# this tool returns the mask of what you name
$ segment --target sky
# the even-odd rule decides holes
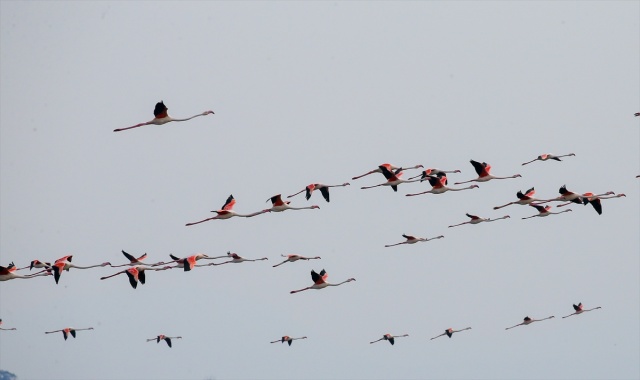
[[[57,286],[51,277],[0,282],[0,319],[15,331],[0,331],[0,367],[24,379],[425,379],[635,379],[640,377],[640,178],[640,78],[640,1],[543,2],[0,2],[0,7],[0,265],[27,266],[31,260],[52,261],[71,253],[76,265],[126,264],[122,249],[137,256],[147,252],[151,262],[201,253],[219,257],[229,250],[247,258],[269,257],[269,261],[147,273],[147,283],[133,290],[124,276],[102,281],[98,279],[123,269],[110,267],[64,272]],[[381,174],[350,180],[385,163],[463,171],[449,176],[450,183],[476,178],[469,159],[490,163],[495,176],[521,174],[521,178],[489,181],[470,191],[405,197],[430,188],[427,182],[360,190],[385,181]],[[623,192],[627,197],[604,200],[602,216],[588,206],[574,205],[571,213],[521,220],[537,212],[529,206],[492,207],[516,200],[515,193],[535,186],[537,198],[550,199],[565,185],[573,192]],[[184,224],[209,217],[233,193],[236,212],[247,213],[267,208],[270,196],[294,194],[310,183],[343,184],[351,186],[332,189],[329,204],[316,192],[308,202],[300,195],[291,199],[293,207],[320,205],[320,209],[270,213],[246,219],[215,220],[186,228]],[[162,100],[177,119],[212,110],[216,113],[192,120],[113,133],[116,129],[151,120],[155,103]],[[339,287],[288,294],[311,284],[310,270],[327,269],[330,283],[357,278]],[[491,219],[510,214],[509,220],[447,228],[467,220],[466,212]],[[70,340],[43,332],[70,327],[95,327]],[[430,242],[384,248],[402,240],[402,233],[423,237],[446,236]],[[543,153],[576,155],[565,159],[521,165]],[[145,340],[161,334],[184,337],[170,347]],[[602,309],[565,319],[575,302]],[[322,258],[271,267],[292,253]],[[386,333],[410,335],[391,344],[368,344]],[[554,319],[504,331],[527,317],[541,318],[554,315]],[[309,337],[289,345],[268,343],[284,335]],[[473,329],[430,341],[449,327]]]

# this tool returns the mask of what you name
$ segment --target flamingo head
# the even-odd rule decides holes
[[[344,185],[342,186],[348,186],[351,184],[347,182],[342,184]]]
[[[113,265],[109,262],[105,262],[101,264],[102,267],[106,266],[110,266]]]
[[[211,110],[210,110],[203,112],[202,115],[214,114],[215,113]]]
[[[321,208],[317,205],[313,205],[312,204],[311,209],[318,209]]]
[[[347,281],[347,282],[356,281],[356,279],[354,278],[349,278]]]
[[[517,174],[512,177],[514,178],[523,177],[519,174]]]
[[[461,171],[459,170],[455,170],[452,172],[457,173],[461,173]]]
[[[471,186],[469,187],[471,188],[479,188],[479,186],[475,184]]]

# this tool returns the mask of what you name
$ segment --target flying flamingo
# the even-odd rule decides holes
[[[355,180],[371,174],[378,173],[382,173],[382,171],[381,167],[385,167],[389,172],[394,171],[398,169],[405,170],[421,168],[423,168],[423,165],[416,165],[412,167],[404,168],[398,167],[394,165],[386,163],[379,165],[378,168],[368,172],[362,175],[357,176],[352,178],[352,180]]]
[[[210,220],[221,219],[227,219],[231,218],[235,216],[240,217],[244,217],[246,218],[251,217],[271,211],[270,209],[267,209],[249,214],[240,214],[232,210],[236,202],[232,194],[227,199],[225,203],[220,210],[210,211],[218,214],[214,217],[208,218],[197,222],[187,223],[186,226],[189,226],[205,222]]]
[[[626,197],[626,195],[622,193],[618,194],[614,194],[613,192],[609,192],[610,194],[605,196],[601,195],[595,195],[592,193],[586,193],[582,194],[583,203],[584,205],[591,204],[598,214],[601,215],[602,213],[602,205],[600,200],[603,199],[615,198],[622,197]],[[573,202],[569,202],[562,204],[556,206],[558,207],[563,207],[572,203]]]
[[[55,261],[51,268],[53,270],[54,278],[57,285],[63,270],[69,271],[71,268],[82,269],[87,269],[97,267],[111,266],[110,262],[105,262],[101,264],[98,264],[90,266],[77,266],[71,263],[72,259],[72,255],[68,255],[61,258]]]
[[[506,204],[501,206],[497,206],[492,209],[496,210],[513,204],[523,205],[527,205],[530,204],[535,201],[539,201],[535,198],[532,196],[536,193],[535,192],[534,188],[532,187],[524,193],[521,192],[523,191],[518,191],[516,195],[517,196],[519,200],[518,201],[510,202]]]
[[[137,258],[130,254],[122,250],[122,254],[130,261],[130,263],[119,265],[110,265],[113,267],[134,266],[139,265],[144,265],[146,264],[142,261],[148,257],[147,253],[145,253],[139,257]],[[159,262],[154,264],[148,264],[151,265],[161,265],[165,263],[163,262]]]
[[[129,279],[131,286],[136,290],[139,281],[140,283],[145,284],[146,278],[145,271],[149,270],[154,271],[160,271],[174,268],[176,267],[167,266],[159,268],[146,267],[142,265],[137,265],[130,268],[121,271],[109,276],[102,277],[99,279],[103,280],[125,273]]]
[[[559,214],[565,212],[569,212],[573,209],[569,209],[558,212],[550,212],[551,206],[544,206],[535,204],[531,204],[530,206],[536,208],[539,212],[539,213],[528,217],[524,217],[521,219],[527,219],[535,217],[545,217],[549,215]]]
[[[447,187],[447,178],[445,173],[443,172],[437,174],[437,177],[431,176],[427,176],[422,179],[427,178],[429,182],[433,189],[423,192],[410,194],[406,194],[406,196],[413,196],[430,193],[435,194],[441,194],[447,191],[460,191],[470,189],[478,188],[479,186],[474,184],[468,187],[460,188],[451,188]]]
[[[306,336],[295,338],[294,338],[287,336],[283,336],[282,338],[278,340],[272,341],[269,343],[276,343],[280,342],[282,343],[287,342],[290,347],[291,345],[294,340],[307,339],[307,337]]]
[[[494,179],[506,179],[522,177],[519,173],[511,176],[503,177],[497,177],[490,174],[491,166],[485,162],[481,163],[473,160],[469,160],[473,166],[479,177],[476,179],[460,182],[456,182],[455,185],[471,182],[485,182]]]
[[[454,330],[451,328],[446,329],[444,333],[430,339],[431,340],[438,338],[442,336],[446,335],[450,338],[452,337],[453,333],[459,332],[471,329],[471,327],[469,327],[459,330]]]
[[[18,275],[14,273],[15,269],[7,268],[9,267],[0,266],[0,281],[6,281],[14,279],[28,279],[40,276],[47,276],[52,274],[49,268],[45,270],[24,276]]]
[[[50,268],[51,266],[52,265],[48,262],[42,262],[38,260],[32,260],[30,264],[30,266],[28,266],[21,268],[15,269],[17,270],[21,270],[29,268],[31,270],[34,268]]]
[[[522,164],[523,166],[539,160],[542,161],[552,160],[561,161],[561,157],[575,156],[575,154],[573,153],[568,153],[570,154],[561,155],[555,156],[557,155],[547,154],[542,154],[540,155],[536,158],[530,161],[526,162]]]
[[[453,171],[442,170],[434,168],[429,168],[421,172],[421,174],[413,177],[408,178],[410,179],[414,179],[419,177],[424,180],[428,177],[433,176],[438,176],[442,173],[445,177],[447,173],[461,173],[461,171],[459,170],[451,170]]]
[[[287,262],[294,262],[300,260],[305,260],[320,259],[322,258],[318,256],[314,257],[306,257],[295,254],[291,254],[287,255],[280,255],[283,257],[287,257],[287,259],[280,263],[275,265],[273,265],[273,267],[277,267]]]
[[[342,282],[335,284],[327,283],[326,280],[328,275],[324,269],[318,274],[312,269],[311,274],[312,280],[314,281],[314,285],[298,290],[294,290],[289,293],[292,294],[300,292],[311,289],[322,289],[328,286],[338,286],[348,282],[355,281],[355,278],[350,278]]]
[[[640,116],[640,112],[638,112],[633,115],[637,117],[638,116]]]
[[[384,340],[389,341],[390,345],[394,345],[395,341],[395,338],[404,337],[408,337],[409,335],[407,334],[395,336],[390,335],[392,334],[386,333],[388,334],[383,335],[383,337],[377,340],[370,342],[370,344],[376,343],[376,342]]]
[[[554,316],[546,317],[548,318],[538,319],[533,319],[527,316],[528,317],[525,317],[522,323],[506,328],[504,329],[507,330],[514,328],[518,326],[524,325],[528,325],[532,323],[545,320],[554,318]]]
[[[179,119],[173,118],[168,115],[168,108],[164,105],[163,100],[155,105],[154,114],[154,119],[148,122],[140,123],[130,127],[115,129],[114,132],[117,132],[135,128],[148,125],[161,125],[165,124],[169,122],[177,122],[186,121],[192,119],[196,117],[203,116],[210,114],[214,114],[214,112],[210,110],[204,112],[184,119]]]
[[[293,207],[289,205],[291,201],[282,201],[281,194],[277,194],[266,201],[271,201],[273,207],[267,211],[280,212],[287,210],[293,210],[314,209],[319,209],[319,206],[315,205],[304,207]]]
[[[406,241],[394,244],[386,245],[384,246],[386,247],[390,247],[405,244],[414,244],[418,242],[426,242],[432,240],[444,238],[444,236],[442,235],[436,237],[430,238],[418,238],[410,235],[402,234],[402,235],[406,240]]]
[[[502,219],[506,219],[511,217],[508,215],[506,215],[502,217],[494,219],[488,218],[483,218],[473,215],[467,213],[466,216],[467,216],[471,219],[469,221],[453,225],[448,226],[449,228],[459,226],[466,224],[478,224],[484,222],[493,222]]]
[[[394,172],[390,171],[385,166],[379,166],[380,169],[387,180],[387,182],[378,185],[361,187],[361,189],[368,189],[381,186],[391,186],[392,189],[397,192],[397,186],[402,183],[408,183],[421,181],[420,179],[408,180],[404,180],[400,178],[403,173],[402,168],[398,169]]]
[[[221,265],[229,263],[236,263],[249,262],[267,260],[269,259],[266,257],[261,258],[257,259],[247,259],[240,256],[235,253],[228,252],[227,254],[232,260],[220,263],[216,263],[206,264],[209,265]]]
[[[1,330],[8,331],[14,330],[18,330],[15,328],[4,328],[0,327],[0,331]],[[0,319],[0,326],[2,325],[2,319]]]
[[[63,334],[64,339],[67,340],[69,334],[74,338],[76,338],[76,332],[79,331],[87,330],[91,330],[95,329],[92,327],[88,327],[90,328],[75,329],[77,328],[66,328],[64,329],[47,332],[45,332],[45,334],[49,334],[58,332],[62,332]]]
[[[199,254],[192,255],[185,258],[180,258],[171,254],[170,255],[177,268],[182,268],[186,271],[190,271],[196,266],[196,262],[201,259],[211,259],[224,257],[225,256],[215,257],[210,257],[206,254],[198,253]],[[156,264],[153,266],[161,265],[163,264]]]
[[[538,200],[535,204],[542,204],[555,201],[568,202],[572,202],[578,204],[583,204],[583,195],[576,193],[567,190],[566,185],[563,185],[559,190],[560,196],[552,199],[544,200]],[[614,193],[610,191],[605,193],[596,195],[589,193],[592,196],[597,197],[609,195],[614,194]]]
[[[340,185],[327,185],[316,183],[309,185],[304,189],[294,194],[287,196],[287,198],[293,197],[303,192],[306,192],[306,199],[309,200],[314,190],[319,190],[326,201],[326,202],[330,202],[329,188],[334,187],[340,187],[349,186],[349,183],[344,183]]]
[[[586,312],[598,309],[601,309],[601,307],[597,307],[590,309],[584,309],[582,303],[580,303],[577,305],[573,304],[573,309],[574,307],[575,312],[569,315],[562,317],[563,319],[571,316],[580,314]]]
[[[182,339],[182,337],[181,336],[173,337],[168,337],[164,335],[161,334],[154,338],[148,339],[147,338],[147,342],[155,341],[158,343],[162,340],[164,340],[170,348],[172,347],[172,343],[171,340],[174,339]]]

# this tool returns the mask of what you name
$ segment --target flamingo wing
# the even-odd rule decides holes
[[[76,330],[72,329],[70,330],[69,331],[73,338],[76,338]]]
[[[310,184],[305,188],[306,192],[306,200],[309,200],[313,191],[315,190],[315,186],[314,184]]]
[[[225,203],[221,208],[221,210],[226,211],[231,211],[236,202],[232,194],[227,199]]]
[[[137,280],[137,271],[134,271],[128,270],[125,272],[127,276],[132,287],[135,289],[137,288],[138,281]]]
[[[392,337],[391,337],[387,339],[390,343],[392,345],[394,345],[395,341],[396,340]]]
[[[172,343],[170,338],[169,337],[165,337],[164,340],[170,348],[172,347]]]
[[[328,187],[322,187],[319,189],[322,195],[327,202],[330,202],[329,189]]]
[[[541,205],[532,205],[534,204],[530,205],[530,206],[535,208],[541,213],[545,212],[546,211],[546,207]]]
[[[476,220],[480,218],[479,217],[475,215],[473,215],[466,213],[466,216],[472,219],[472,220]]]
[[[143,270],[138,270],[138,278],[140,282],[140,283],[145,284],[146,278],[145,271]]]
[[[402,234],[403,237],[408,240],[413,240],[417,239],[415,237],[410,235]]]
[[[381,164],[378,168],[380,169],[385,178],[389,180],[390,179],[393,177],[394,177],[394,173],[388,168],[382,165]],[[400,169],[399,169],[400,171],[402,170]]]
[[[280,206],[284,205],[284,203],[281,198],[281,194],[279,194],[274,196],[269,199],[272,203],[273,206]]]
[[[167,114],[168,108],[164,105],[163,101],[159,101],[161,102],[156,103],[154,110],[154,116],[157,118],[166,117],[166,112]],[[163,115],[164,113],[164,117]]]
[[[131,263],[138,261],[135,257],[128,253],[123,250],[121,251],[123,254]],[[146,254],[145,255],[146,257]]]
[[[485,163],[481,163],[473,160],[470,160],[470,162],[474,168],[476,172],[480,177],[485,176],[487,175],[490,168],[490,166]]]

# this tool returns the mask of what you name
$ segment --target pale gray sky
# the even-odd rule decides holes
[[[0,367],[26,379],[155,379],[484,378],[632,379],[640,377],[640,224],[639,181],[640,107],[640,1],[614,2],[27,2],[0,2],[0,265],[26,265],[34,259],[51,261],[71,253],[78,265],[125,262],[120,249],[138,255],[148,252],[152,261],[202,252],[219,257],[230,250],[248,258],[269,257],[268,261],[147,274],[147,284],[132,290],[125,277],[104,281],[98,279],[121,269],[70,270],[56,286],[52,277],[0,283],[0,319],[19,330],[0,333]],[[473,191],[407,198],[403,195],[430,189],[427,183],[359,190],[385,180],[380,174],[349,180],[384,163],[463,170],[448,177],[451,183],[476,177],[469,159],[489,162],[495,175],[522,174],[522,178],[482,183]],[[522,220],[536,211],[529,206],[512,206],[495,212],[491,207],[515,200],[515,192],[535,186],[539,198],[555,197],[563,184],[575,192],[624,192],[628,197],[603,201],[603,215],[577,204],[569,214]],[[332,189],[329,205],[316,193],[308,203],[301,195],[293,199],[293,206],[320,205],[320,210],[291,211],[183,226],[208,216],[233,193],[238,213],[257,211],[272,194],[293,194],[312,182],[335,184],[350,181],[351,187]],[[163,99],[173,117],[187,117],[211,108],[215,115],[117,133],[111,131],[151,119],[154,103]],[[291,295],[288,291],[311,285],[310,270],[325,269],[334,283],[354,276],[358,281],[337,287]],[[43,332],[69,326],[96,328],[68,341]],[[506,221],[446,228],[466,220],[465,212],[487,217],[512,216]],[[426,243],[383,248],[402,239],[401,234],[446,238]],[[286,252],[323,257],[319,261],[289,263],[272,269]],[[571,154],[565,161],[520,165],[542,153]],[[159,334],[183,336],[171,348],[144,341]],[[576,302],[603,309],[563,320]],[[555,315],[556,319],[504,331],[527,316],[539,318]],[[395,343],[368,344],[386,333],[411,335]],[[309,337],[290,346],[268,343],[284,335]],[[473,329],[431,341],[447,327]]]

